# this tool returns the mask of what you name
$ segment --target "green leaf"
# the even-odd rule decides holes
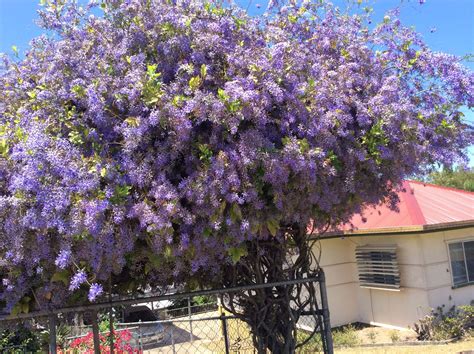
[[[234,21],[236,25],[237,29],[239,29],[246,24],[246,20],[244,19],[242,19],[234,17]]]
[[[196,76],[194,77],[192,77],[189,81],[189,86],[192,90],[196,90],[200,86],[202,81],[201,78],[202,77]]]
[[[104,166],[100,171],[100,176],[103,178],[105,178],[107,174],[107,170]]]
[[[175,95],[173,98],[173,105],[179,108],[186,99],[186,97],[182,95]]]
[[[132,187],[127,185],[121,185],[115,187],[114,193],[110,200],[113,204],[122,204],[130,193]]]
[[[330,150],[328,154],[328,159],[330,163],[338,172],[342,170],[342,163],[339,158],[334,152],[335,151]]]
[[[239,100],[234,100],[236,101],[229,102],[227,105],[227,109],[232,113],[234,113],[240,110],[241,106],[241,104]]]
[[[79,97],[81,97],[79,98],[85,97],[86,92],[85,91],[84,87],[83,87],[79,85],[74,85],[71,90],[71,91]]]
[[[294,15],[289,15],[288,18],[291,23],[296,23],[298,19],[298,16]]]
[[[222,101],[226,101],[230,98],[225,92],[222,88],[218,88],[218,98]]]
[[[235,264],[243,257],[248,255],[248,251],[246,247],[245,246],[241,246],[239,247],[233,247],[229,248],[228,252],[234,264]]]
[[[149,78],[154,80],[160,77],[161,75],[162,74],[158,72],[158,73],[156,72],[157,66],[157,64],[148,64],[147,67],[147,75]]]
[[[65,286],[67,286],[69,282],[69,271],[67,270],[63,270],[59,271],[56,271],[58,272],[54,273],[51,279],[52,282],[63,282]]]
[[[139,127],[140,123],[140,118],[138,117],[129,117],[125,119],[125,122],[130,126],[135,128]]]
[[[210,227],[206,227],[203,231],[203,236],[207,238],[208,237],[212,235],[212,229]]]
[[[279,228],[279,221],[275,219],[271,219],[267,220],[266,224],[269,231],[272,236],[276,236],[277,233]]]
[[[207,75],[207,66],[204,64],[202,64],[200,70],[200,72],[202,79],[206,79],[205,78]]]
[[[18,303],[14,305],[10,314],[13,316],[17,315],[21,313],[22,309],[21,310],[22,305],[19,301]]]
[[[242,219],[242,214],[240,206],[236,203],[233,203],[231,208],[230,210],[230,214],[232,221],[236,222]]]
[[[80,132],[76,131],[72,131],[68,133],[69,141],[73,144],[77,145],[81,145],[83,142],[82,135]]]
[[[7,157],[9,150],[9,148],[8,143],[6,139],[2,138],[1,140],[0,138],[0,156],[5,157]]]
[[[210,161],[213,155],[213,153],[208,144],[198,144],[199,154],[199,159],[207,164],[211,162]]]
[[[166,259],[168,259],[172,258],[173,254],[171,247],[168,244],[166,247],[165,245],[164,254]]]
[[[76,131],[70,131],[68,135],[69,136],[69,140],[72,144],[79,145],[83,144],[82,134],[80,132]]]
[[[401,49],[405,52],[408,51],[412,43],[412,41],[410,40],[408,41],[407,41],[403,44]]]

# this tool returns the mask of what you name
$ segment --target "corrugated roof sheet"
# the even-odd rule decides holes
[[[420,226],[463,221],[474,220],[474,193],[415,181],[406,181],[403,183],[404,191],[399,193],[400,202],[398,212],[389,209],[388,205],[385,204],[380,206],[367,208],[363,213],[354,215],[351,221],[352,226],[348,224],[341,226],[342,230],[358,229],[356,230],[372,229],[407,226]]]

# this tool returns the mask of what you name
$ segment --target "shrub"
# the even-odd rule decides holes
[[[307,352],[315,353],[320,352],[324,349],[323,348],[321,337],[319,333],[314,334],[309,340],[310,334],[311,336],[310,332],[307,332],[303,330],[298,330],[297,335],[297,343],[301,343],[305,342],[305,344],[296,352],[304,353],[309,353]]]
[[[21,324],[17,329],[13,331],[9,329],[5,329],[0,335],[0,352],[7,352],[12,350],[11,347],[16,346],[21,346],[28,352],[37,352],[40,348],[40,343],[38,338],[36,334],[32,330],[28,328]]]
[[[93,333],[89,332],[87,335],[76,339],[72,341],[68,348],[62,350],[58,349],[58,354],[73,354],[77,353],[92,354],[94,353],[93,337]],[[134,349],[130,343],[132,340],[132,334],[129,330],[113,331],[114,341],[114,353],[119,354],[126,354],[139,353],[139,349]],[[109,340],[110,332],[103,335],[101,333],[99,337],[100,341],[100,353],[110,353]]]
[[[426,316],[413,326],[419,340],[443,340],[455,338],[461,338],[466,335],[466,330],[472,326],[474,322],[474,306],[470,305],[456,307],[454,306],[444,313],[444,305],[432,311],[430,315]]]
[[[359,344],[359,339],[356,333],[355,327],[350,324],[349,325],[333,330],[332,333],[334,346],[338,347],[352,347]]]
[[[393,343],[396,343],[400,341],[400,336],[398,331],[394,330],[390,332],[390,338]]]
[[[369,339],[372,344],[374,344],[376,341],[377,334],[376,333],[373,329],[369,331],[367,336],[368,336]]]

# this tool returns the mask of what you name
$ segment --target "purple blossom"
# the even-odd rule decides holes
[[[69,287],[69,291],[70,289],[72,291],[77,289],[81,286],[80,285],[87,281],[87,277],[86,273],[82,270],[78,272],[74,274],[74,275],[71,279]]]
[[[122,275],[116,279],[135,279],[140,288],[185,284],[191,273],[205,282],[218,282],[228,263],[229,250],[256,239],[271,239],[268,225],[299,225],[303,230],[314,215],[331,214],[334,220],[346,221],[365,204],[374,204],[384,199],[394,200],[394,187],[405,177],[424,172],[434,161],[442,164],[463,163],[463,149],[473,140],[458,119],[462,106],[474,107],[474,74],[455,56],[430,51],[416,32],[403,26],[396,12],[389,13],[378,26],[365,27],[371,20],[369,15],[345,16],[327,2],[305,1],[281,8],[282,1],[271,1],[265,16],[250,16],[242,10],[205,15],[202,4],[193,0],[181,2],[155,2],[151,12],[144,1],[122,1],[119,6],[105,6],[106,17],[89,16],[93,8],[79,9],[76,2],[67,2],[60,13],[48,6],[40,14],[40,23],[49,31],[59,35],[34,39],[29,54],[19,61],[6,60],[0,74],[0,128],[9,149],[0,149],[0,257],[8,263],[0,270],[8,276],[7,310],[32,289],[39,294],[54,294],[50,302],[38,297],[47,306],[60,306],[76,298],[64,283],[50,280],[59,269],[68,269],[75,260],[84,270],[74,274],[69,285],[72,291],[86,282],[86,272],[97,281],[90,287],[89,298],[94,301],[111,275]],[[301,9],[319,16],[298,15]],[[313,220],[317,228],[326,220]],[[130,23],[126,30],[119,24]]]
[[[92,283],[89,290],[88,297],[89,301],[94,302],[98,296],[99,297],[103,293],[103,289],[102,285],[96,283]]]
[[[60,251],[55,261],[55,265],[61,269],[65,269],[69,264],[71,259],[71,250],[67,249],[64,249]]]

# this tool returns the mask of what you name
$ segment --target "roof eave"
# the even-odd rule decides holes
[[[380,235],[389,234],[393,235],[396,234],[419,233],[462,228],[474,226],[474,219],[468,220],[450,222],[433,224],[420,225],[406,226],[371,229],[346,230],[327,232],[325,234],[321,235],[317,233],[313,233],[310,237],[310,239],[320,238],[321,239],[328,239],[346,237],[354,237]]]

